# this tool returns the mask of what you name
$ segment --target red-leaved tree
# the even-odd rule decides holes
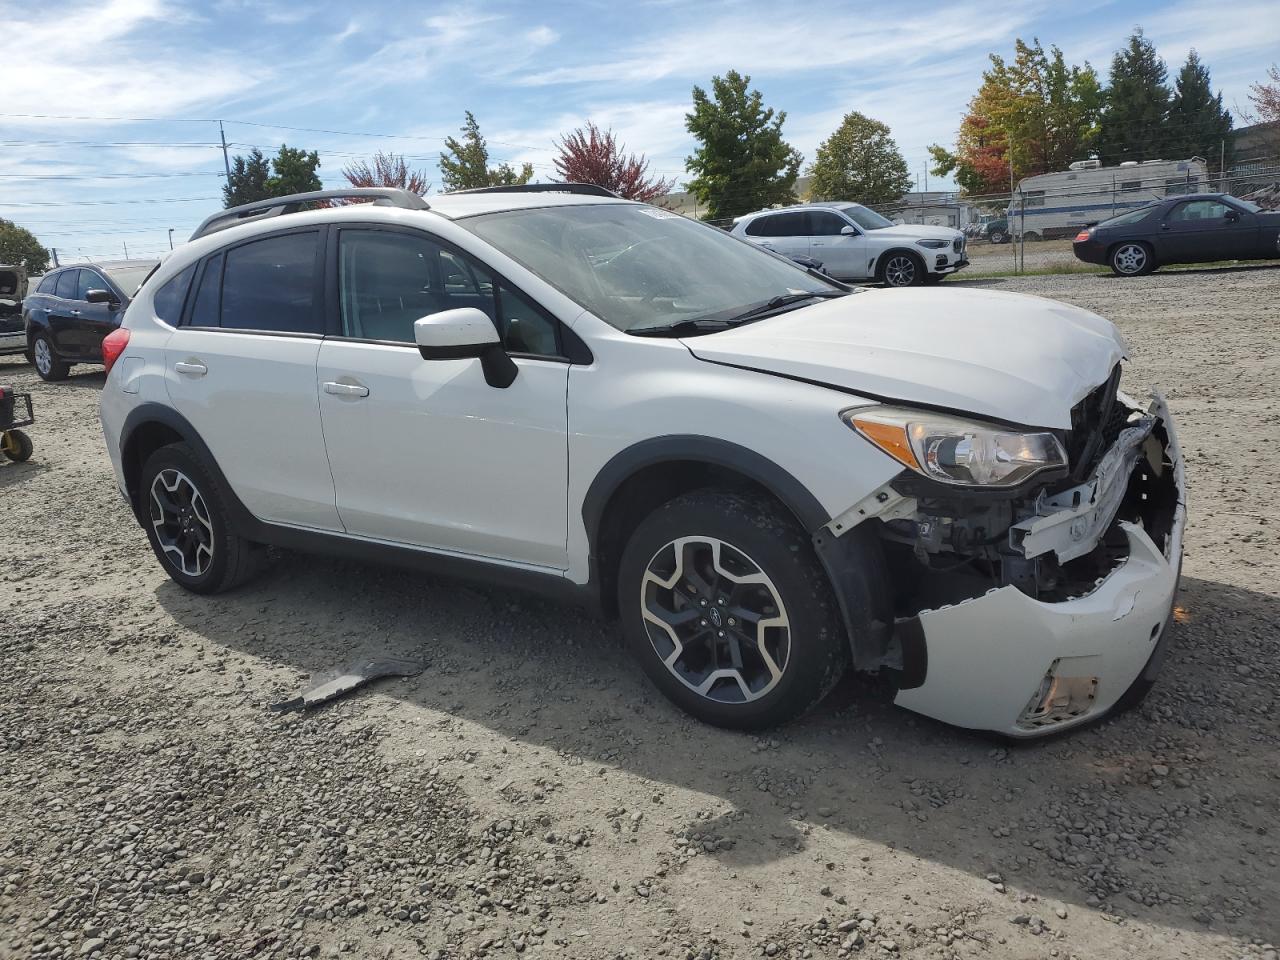
[[[378,152],[372,159],[372,165],[366,160],[351,163],[342,170],[343,175],[353,187],[398,187],[418,195],[423,195],[429,190],[431,185],[423,171],[410,169],[403,156]]]
[[[594,184],[613,191],[625,199],[647,202],[669,193],[676,181],[648,176],[648,162],[643,155],[625,154],[625,145],[618,144],[612,130],[602,131],[592,122],[588,122],[586,129],[579,128],[561,138],[559,144],[560,154],[554,161],[557,172],[563,182]]]

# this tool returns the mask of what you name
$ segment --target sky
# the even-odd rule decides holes
[[[1059,46],[1071,63],[1091,62],[1104,77],[1112,54],[1139,24],[1174,72],[1193,46],[1234,113],[1280,53],[1280,4],[1275,0],[1072,0],[1028,0],[1006,3],[960,0],[938,5],[776,0],[541,0],[537,4],[474,0],[468,3],[302,0],[0,0],[3,46],[0,56],[0,216],[28,227],[64,260],[159,255],[184,240],[204,217],[220,207],[223,166],[218,119],[234,156],[257,145],[270,156],[282,143],[320,151],[324,186],[343,186],[342,166],[382,149],[404,154],[439,187],[438,151],[471,109],[489,143],[491,161],[533,162],[537,179],[554,180],[555,140],[591,119],[649,158],[653,172],[684,181],[683,161],[694,145],[684,126],[693,88],[730,69],[748,74],[768,106],[786,112],[784,135],[809,160],[847,112],[856,110],[887,123],[911,169],[924,183],[929,143],[950,144],[991,52],[1011,55],[1017,36]],[[929,176],[931,190],[954,186]]]

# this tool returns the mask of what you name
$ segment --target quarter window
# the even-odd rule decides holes
[[[78,276],[80,271],[72,269],[64,272],[58,275],[56,291],[56,295],[63,299],[75,299],[78,286]]]
[[[178,325],[186,295],[196,268],[196,264],[192,264],[159,288],[153,297],[153,311],[158,318],[173,326]]]
[[[205,261],[199,284],[190,313],[189,324],[196,327],[217,327],[219,323],[221,278],[224,258],[221,252]]]
[[[37,288],[37,292],[43,294],[53,294],[57,283],[59,275],[54,274],[44,277]]]
[[[323,317],[315,302],[316,287],[315,274],[318,232],[303,232],[271,237],[237,246],[226,252],[222,283],[220,327],[232,329],[314,334],[323,334]]]

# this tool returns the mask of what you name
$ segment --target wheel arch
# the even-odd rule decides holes
[[[233,528],[244,537],[255,527],[257,521],[234,493],[211,451],[190,422],[171,408],[157,403],[144,403],[133,409],[126,418],[121,434],[121,465],[125,480],[127,497],[135,515],[141,518],[141,498],[140,481],[143,466],[150,455],[162,447],[175,443],[185,443],[194,450],[204,467],[209,470],[226,500]]]
[[[647,513],[684,492],[710,486],[723,486],[760,492],[779,502],[810,536],[830,519],[816,497],[788,471],[756,451],[718,438],[693,435],[674,435],[643,441],[615,454],[598,473],[583,499],[582,516],[589,544],[591,574],[602,611],[609,616],[616,615],[616,573],[628,532]]]
[[[877,254],[872,263],[872,276],[878,279],[882,279],[881,272],[882,267],[888,257],[894,254],[904,254],[914,259],[924,272],[928,273],[928,266],[924,259],[917,251],[905,246],[893,246]]]

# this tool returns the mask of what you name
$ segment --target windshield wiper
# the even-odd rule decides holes
[[[626,330],[630,335],[654,337],[676,337],[717,332],[757,319],[789,305],[812,299],[825,299],[846,296],[850,292],[834,290],[776,296],[741,313],[728,317],[708,317],[684,319],[668,325]]]
[[[718,332],[734,325],[730,322],[722,320],[698,319],[684,319],[671,324],[637,329],[630,329],[626,331],[629,335],[651,337],[677,337],[702,333]]]
[[[745,322],[753,318],[757,318],[790,305],[811,299],[825,299],[841,297],[848,295],[846,291],[822,291],[797,294],[790,294],[777,296],[764,303],[732,317],[725,321],[733,324]]]

